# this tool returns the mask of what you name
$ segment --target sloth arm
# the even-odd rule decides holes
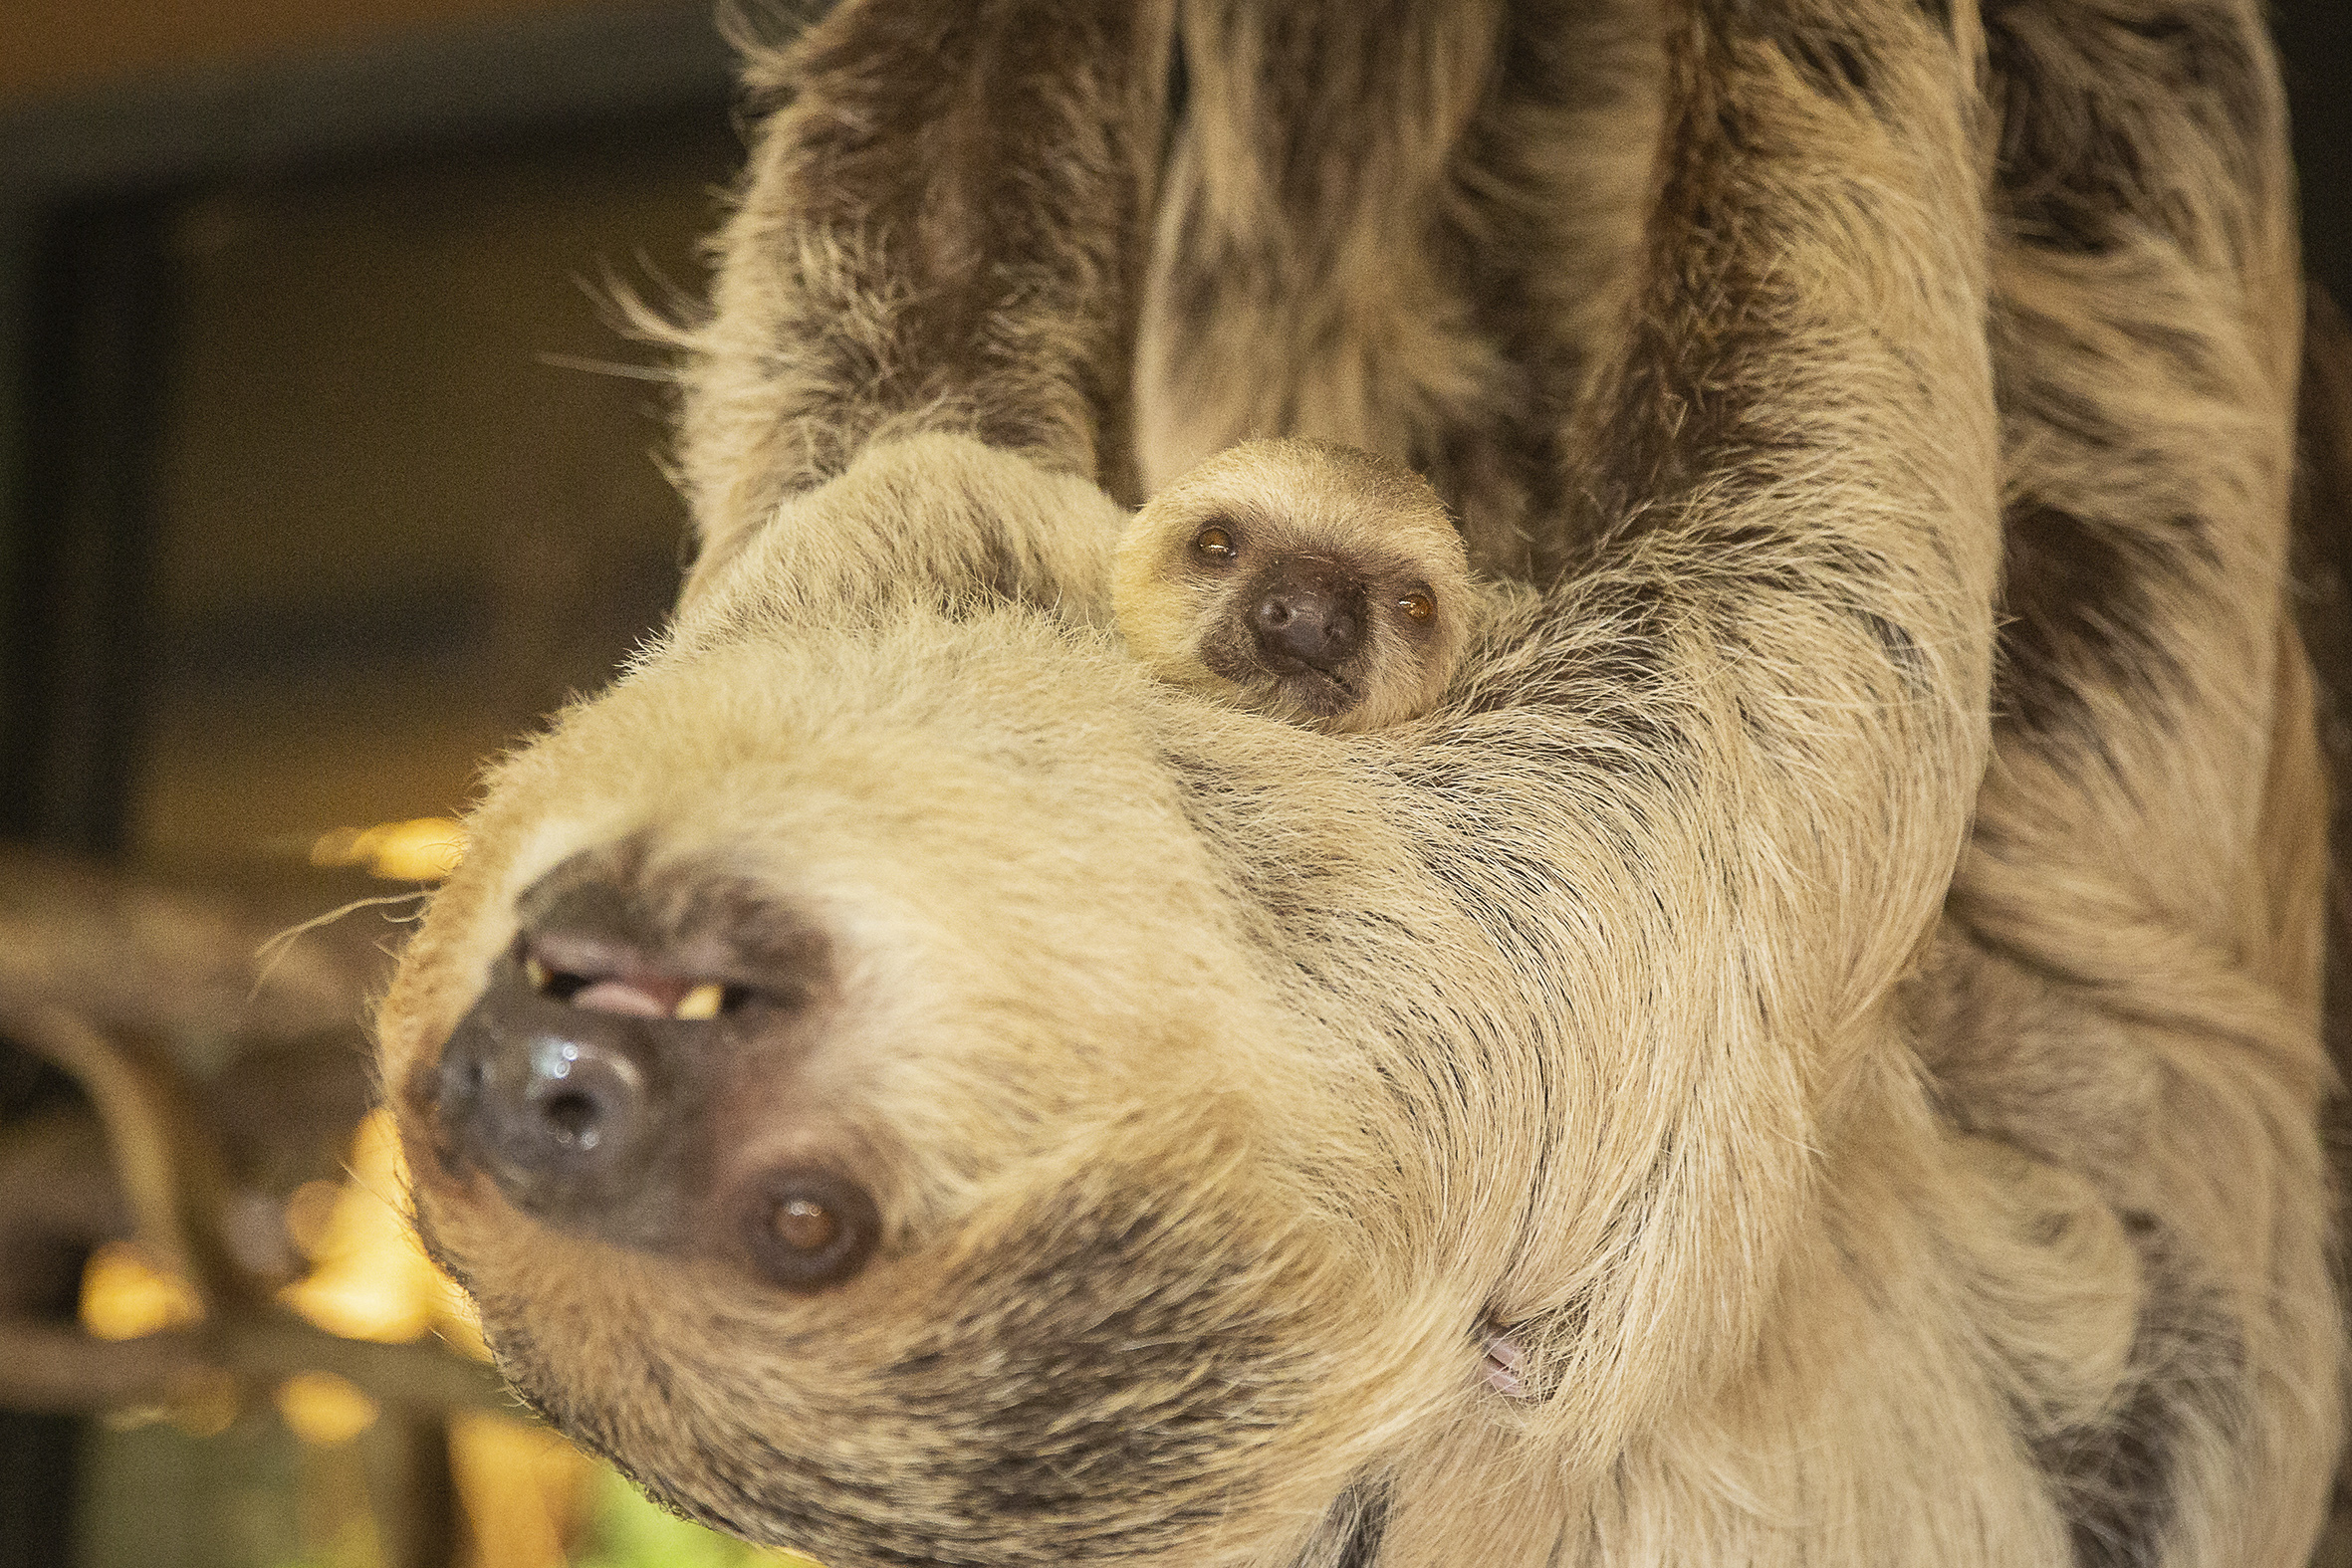
[[[1811,1194],[1864,1104],[1877,1128],[1920,1118],[1890,997],[1938,920],[1985,765],[1999,545],[1994,395],[1984,332],[1987,272],[1970,40],[1914,4],[1751,4],[1703,0],[1673,12],[1667,129],[1633,333],[1572,448],[1592,456],[1565,489],[1586,500],[1568,533],[1594,542],[1549,587],[1519,638],[1488,643],[1431,742],[1395,762],[1428,870],[1530,982],[1526,1008],[1564,1014],[1544,1059],[1515,1066],[1566,1135],[1538,1167],[1526,1251],[1498,1291],[1506,1308],[1557,1314],[1532,1332],[1559,1429],[1604,1433],[1636,1417],[1582,1399],[1580,1388],[1703,1386],[1744,1359],[1769,1315],[1794,1237],[1818,1222]]]
[[[1677,111],[1633,339],[1575,447],[1600,456],[1568,486],[1587,501],[1569,532],[1601,543],[1550,594],[1551,614],[1475,682],[1479,707],[1516,710],[1529,727],[1618,715],[1632,728],[1557,758],[1579,793],[1652,824],[1683,823],[1738,887],[1819,908],[1799,952],[1774,955],[1775,972],[1826,976],[1847,1009],[1880,989],[1923,930],[1945,883],[1982,765],[1997,550],[1990,380],[1983,341],[1982,208],[1964,119],[1972,87],[1952,45],[1916,7],[1891,2],[1855,12],[1828,4],[1678,9]],[[688,334],[681,466],[704,542],[688,600],[792,498],[836,479],[871,442],[928,431],[961,433],[1119,493],[1126,482],[1126,366],[1163,124],[1171,6],[1050,0],[849,0],[787,49],[753,56],[752,87],[791,100],[765,123],[739,212],[724,235],[713,330]],[[1517,755],[1503,755],[1495,788],[1523,777]]]
[[[687,355],[678,463],[702,544],[688,602],[790,498],[836,478],[870,442],[927,431],[965,434],[1135,501],[1127,379],[1167,85],[1173,0],[845,0],[789,47],[752,50],[748,85],[777,109],[762,125],[737,213],[723,231],[710,325],[672,334]]]
[[[1475,703],[1542,726],[1549,704],[1620,735],[1592,750],[1578,786],[1687,863],[1708,865],[1748,931],[1779,945],[1754,957],[1817,1023],[1855,1016],[1880,995],[1926,934],[1949,882],[1985,764],[1999,553],[1996,426],[1984,323],[1986,272],[1969,58],[1917,5],[1701,3],[1677,10],[1671,65],[1676,85],[1634,333],[1572,445],[1590,456],[1567,488],[1585,501],[1566,534],[1596,541],[1549,588],[1546,625],[1484,671]]]

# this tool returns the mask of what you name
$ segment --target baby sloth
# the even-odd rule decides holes
[[[1131,652],[1164,680],[1288,721],[1331,733],[1368,731],[1417,717],[1441,696],[1469,639],[1477,601],[1460,538],[1437,494],[1412,471],[1371,453],[1319,440],[1284,439],[1243,442],[1190,469],[1141,508],[1117,549],[1113,589],[1116,620]]]

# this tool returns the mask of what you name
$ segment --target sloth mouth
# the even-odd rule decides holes
[[[542,933],[525,937],[518,943],[522,971],[531,990],[582,1010],[694,1020],[738,1011],[750,998],[748,988],[724,979],[694,974],[681,974],[651,963],[630,947],[591,938]]]
[[[1327,720],[1347,711],[1360,700],[1356,684],[1337,671],[1237,638],[1210,640],[1199,651],[1203,663],[1212,674],[1240,689],[1247,704],[1282,715]]]
[[[1316,716],[1327,718],[1344,711],[1356,702],[1358,694],[1355,685],[1338,673],[1289,656],[1261,654],[1257,660],[1261,667],[1288,699]]]

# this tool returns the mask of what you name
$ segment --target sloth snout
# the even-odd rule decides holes
[[[553,1225],[628,1244],[659,1244],[668,1238],[652,1198],[691,1176],[692,1152],[684,1133],[702,1109],[692,1041],[673,1038],[687,1026],[628,1008],[576,1004],[556,987],[538,983],[538,965],[526,955],[510,955],[444,1046],[437,1074],[434,1114],[442,1146],[456,1168],[482,1170],[514,1206]]]
[[[480,1172],[516,1210],[549,1227],[640,1250],[724,1254],[785,1289],[810,1290],[840,1282],[861,1268],[882,1229],[876,1204],[847,1168],[805,1140],[786,1166],[734,1164],[720,1124],[736,1125],[763,1085],[785,1080],[820,1032],[827,948],[810,926],[742,885],[684,875],[653,888],[595,858],[586,858],[553,872],[519,901],[520,934],[493,967],[484,991],[447,1039],[420,1096],[440,1163],[455,1177]],[[772,1101],[785,1126],[823,1109],[786,1095]]]
[[[1361,612],[1362,588],[1345,573],[1326,561],[1286,560],[1268,574],[1250,611],[1250,625],[1261,654],[1277,672],[1303,665],[1329,674],[1352,657],[1362,644],[1364,619]]]

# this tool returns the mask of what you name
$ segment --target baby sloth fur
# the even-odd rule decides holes
[[[1479,604],[1461,537],[1434,490],[1410,469],[1369,452],[1325,441],[1285,439],[1241,443],[1187,471],[1143,507],[1117,549],[1113,601],[1118,625],[1132,654],[1162,679],[1286,721],[1336,734],[1378,729],[1425,714],[1443,694],[1468,642]]]

